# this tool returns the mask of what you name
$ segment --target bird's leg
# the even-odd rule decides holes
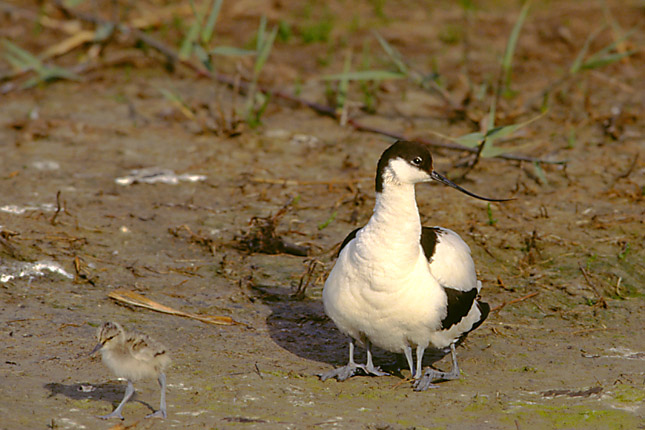
[[[371,347],[369,341],[366,341],[367,353],[367,363],[366,365],[354,363],[354,340],[350,338],[349,347],[349,360],[347,365],[319,375],[322,381],[324,381],[330,378],[335,378],[339,381],[343,381],[355,375],[357,370],[361,369],[367,374],[375,376],[383,376],[388,374],[383,372],[375,366],[373,364],[372,360]]]
[[[418,345],[416,351],[417,365],[416,363],[415,379],[417,379],[421,378],[422,372],[422,365],[425,349],[426,348]]]
[[[121,402],[113,412],[107,415],[99,416],[99,418],[104,419],[118,418],[124,421],[124,418],[121,413],[122,410],[125,404],[135,392],[132,382],[128,379],[128,384],[123,398]]]
[[[354,339],[349,338],[349,360],[345,366],[334,369],[319,375],[321,381],[325,381],[330,378],[335,378],[342,381],[353,376],[357,369],[362,367],[354,362]]]
[[[369,340],[365,341],[367,353],[367,361],[365,367],[362,369],[369,374],[375,376],[387,376],[388,373],[381,371],[379,367],[374,366],[372,358],[371,348],[371,344]]]
[[[161,388],[160,406],[159,410],[153,413],[146,416],[146,418],[151,418],[156,417],[165,419],[167,417],[166,408],[166,397],[165,393],[166,389],[166,378],[163,372],[158,376],[158,381]]]
[[[430,368],[426,369],[422,377],[415,382],[414,387],[415,391],[424,391],[430,388],[434,388],[437,386],[431,383],[435,380],[446,380],[459,379],[460,373],[457,362],[455,347],[454,342],[450,346],[452,361],[452,370],[449,372],[443,372]]]
[[[324,373],[319,375],[322,381],[324,381],[330,378],[335,378],[339,381],[343,381],[353,376],[358,368],[362,368],[362,366],[355,363],[354,360],[354,341],[350,337],[349,346],[349,360],[347,365]]]
[[[412,379],[413,378],[417,377],[416,376],[414,364],[412,354],[412,349],[410,345],[406,346],[404,351],[407,362],[410,369]]]

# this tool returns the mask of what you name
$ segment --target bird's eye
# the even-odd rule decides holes
[[[413,164],[418,166],[419,165],[422,163],[422,158],[420,157],[415,157],[412,161]]]

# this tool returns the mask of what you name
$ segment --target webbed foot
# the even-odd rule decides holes
[[[98,416],[98,418],[106,420],[108,419],[117,418],[124,420],[124,418],[121,413],[121,412],[116,410],[111,413],[106,415],[100,416]]]
[[[425,391],[431,388],[438,388],[438,385],[432,384],[433,381],[459,379],[459,374],[455,375],[452,371],[450,372],[442,372],[431,368],[427,368],[424,373],[422,377],[421,377],[415,381],[413,386],[415,391]]]
[[[415,391],[425,391],[430,388],[437,388],[437,385],[433,384],[432,381],[445,380],[452,380],[459,379],[460,373],[457,361],[454,342],[450,347],[452,362],[452,370],[449,372],[444,372],[436,370],[432,368],[427,368],[421,377],[415,381],[413,386]]]
[[[363,364],[350,363],[346,365],[322,374],[318,375],[322,381],[332,378],[335,378],[341,382],[356,375],[357,371],[361,371],[367,375],[376,376],[387,376],[389,373],[381,371],[378,367],[374,366],[363,365]]]
[[[335,378],[339,381],[343,381],[355,375],[359,369],[365,371],[365,366],[354,363],[350,363],[342,367],[337,368],[319,375],[321,382],[331,378]]]
[[[167,414],[165,410],[159,410],[146,416],[145,418],[158,418],[163,419],[167,418]]]

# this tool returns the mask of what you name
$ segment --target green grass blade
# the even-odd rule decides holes
[[[487,130],[491,130],[491,129],[495,128],[495,124],[496,112],[498,98],[497,96],[493,98],[490,108],[488,117]],[[497,94],[500,94],[501,87],[497,89]]]
[[[382,80],[403,79],[407,76],[399,72],[395,72],[382,70],[368,70],[364,71],[345,72],[337,74],[325,75],[319,79],[329,81],[336,80],[359,81]]]
[[[471,133],[455,138],[448,138],[453,141],[459,144],[469,147],[477,147],[484,139],[484,135],[480,132]]]
[[[507,89],[510,85],[512,65],[512,61],[515,50],[521,29],[528,14],[531,2],[530,0],[525,3],[520,12],[520,14],[513,28],[507,44],[505,53],[503,58],[502,65],[504,76],[504,82]]]
[[[349,88],[349,79],[348,77],[350,73],[352,54],[351,48],[350,50],[348,50],[346,55],[343,69],[343,73],[340,74],[341,76],[338,86],[336,101],[336,109],[341,110],[344,108]]]
[[[497,219],[495,218],[494,218],[492,210],[491,203],[489,203],[488,202],[487,207],[488,225],[493,226],[497,223]]]
[[[81,80],[80,76],[69,70],[62,67],[56,66],[52,66],[50,67],[45,67],[39,76],[42,81],[49,81],[59,79],[63,79],[77,81]]]
[[[544,116],[546,112],[544,112],[522,123],[508,125],[495,127],[487,131],[485,138],[485,146],[480,155],[485,158],[492,157],[505,153],[517,150],[520,146],[502,148],[494,146],[494,141],[511,135],[520,129],[526,126]]]
[[[318,230],[322,230],[329,226],[335,219],[337,215],[337,211],[334,211],[327,220],[326,220],[318,225]]]
[[[194,1],[195,0],[189,0],[189,3],[194,16],[197,22],[200,23],[202,19],[202,18],[201,14],[197,11]]]
[[[539,142],[531,141],[526,143],[503,147],[492,145],[487,144],[480,154],[482,158],[489,158],[498,156],[502,154],[515,153],[521,150],[529,150],[539,144]]]
[[[632,29],[627,32],[621,37],[617,39],[613,42],[591,56],[592,57],[599,56],[603,56],[610,53],[611,51],[615,50],[618,45],[623,42],[627,39],[634,33],[635,29]]]
[[[254,75],[257,76],[259,75],[267,60],[269,56],[277,34],[278,28],[276,25],[269,34],[264,41],[263,44],[258,51],[258,53],[254,67]]]
[[[594,55],[588,59],[582,64],[581,69],[585,70],[594,69],[606,66],[612,64],[621,60],[638,52],[638,50],[632,50],[632,51],[613,53],[614,54],[609,54],[599,58]]]
[[[29,79],[22,84],[21,88],[26,89],[31,88],[43,82],[48,82],[60,79],[64,79],[77,81],[81,80],[80,76],[67,69],[57,66],[50,66],[52,67],[43,66],[43,68],[37,71],[37,75]]]
[[[64,5],[68,8],[73,8],[85,2],[85,0],[64,0]]]
[[[159,88],[160,93],[164,96],[163,97],[170,101],[174,103],[178,103],[179,104],[184,105],[184,103],[178,95],[167,89],[163,88]]]
[[[39,70],[43,68],[42,61],[29,52],[7,40],[3,40],[3,44],[7,50],[4,57],[20,70],[27,70],[31,69],[35,70]]]
[[[214,0],[211,9],[210,13],[204,26],[201,32],[201,39],[204,44],[209,43],[212,38],[214,32],[215,26],[221,7],[223,0]]]
[[[189,108],[179,95],[177,95],[171,91],[164,88],[158,88],[163,97],[176,106],[184,116],[191,119],[195,119],[195,116],[191,109]]]
[[[209,52],[214,55],[231,56],[245,56],[257,54],[255,50],[250,50],[229,46],[217,46]]]
[[[210,56],[203,47],[199,44],[194,44],[193,47],[193,51],[198,60],[208,69],[206,70],[212,71],[213,69]]]
[[[5,58],[15,70],[21,71],[25,71],[33,69],[32,68],[29,64],[27,64],[21,59],[16,56],[12,53],[8,52],[5,52],[4,56]]]
[[[101,42],[107,40],[114,32],[116,26],[112,23],[106,23],[98,26],[94,34],[94,42]]]
[[[266,16],[263,15],[261,18],[259,27],[257,32],[256,43],[256,52],[260,52],[263,45],[264,45],[264,41],[266,36],[266,22],[267,24]]]
[[[533,163],[536,175],[540,180],[543,184],[548,185],[549,183],[545,173],[540,164],[537,161],[533,162]]]
[[[611,52],[615,51],[617,46],[628,38],[634,33],[634,28],[626,33],[621,37],[602,49],[588,57],[579,67],[582,69],[593,69],[602,67],[621,60],[621,59],[634,54],[636,50],[624,52]]]
[[[583,63],[584,58],[586,55],[593,40],[599,35],[602,30],[604,30],[605,26],[602,26],[591,33],[587,38],[580,51],[572,64],[569,69],[569,74],[573,75],[579,72]]]
[[[27,89],[32,88],[39,84],[39,83],[43,81],[37,76],[35,76],[30,78],[21,85],[22,90],[23,89]]]
[[[390,58],[399,71],[399,72],[408,76],[409,70],[403,59],[402,55],[381,36],[378,32],[374,31],[373,33],[377,39],[382,48]]]
[[[495,140],[509,136],[518,130],[534,122],[546,114],[546,111],[522,123],[514,124],[503,126],[494,127],[490,129],[484,134],[481,132],[470,133],[456,138],[452,138],[444,136],[443,137],[462,145],[469,147],[476,147],[486,140],[486,147],[482,150],[481,155],[483,157],[491,157],[510,152],[519,148],[520,146],[509,148],[499,148],[494,146],[494,142]]]
[[[494,146],[488,141],[486,145],[480,155],[483,158],[488,158],[497,156],[506,153],[513,151],[516,148],[506,148]]]
[[[260,27],[257,33],[257,54],[254,65],[253,72],[253,79],[249,87],[245,106],[246,120],[249,125],[253,127],[260,123],[260,116],[264,110],[261,106],[260,110],[255,110],[257,95],[257,84],[259,76],[269,56],[276,37],[278,32],[278,26],[275,26],[267,36],[266,31],[266,17],[263,16],[260,23]],[[266,103],[267,98],[264,99]]]
[[[193,49],[194,44],[198,37],[199,36],[200,26],[198,22],[194,22],[191,26],[182,42],[179,53],[179,57],[183,60],[187,60],[191,56]]]
[[[491,141],[496,139],[503,138],[510,135],[516,131],[534,122],[545,115],[546,111],[522,123],[508,125],[495,127],[489,130],[485,135],[486,139]]]

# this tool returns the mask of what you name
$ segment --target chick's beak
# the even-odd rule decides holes
[[[458,190],[465,194],[478,199],[486,201],[496,202],[500,202],[507,201],[515,199],[495,199],[483,197],[473,193],[467,190],[456,184],[440,174],[433,170],[430,174],[430,176],[432,179],[449,186]]]
[[[95,354],[98,351],[104,346],[104,344],[99,342],[93,349],[89,354],[89,356],[91,356]]]

